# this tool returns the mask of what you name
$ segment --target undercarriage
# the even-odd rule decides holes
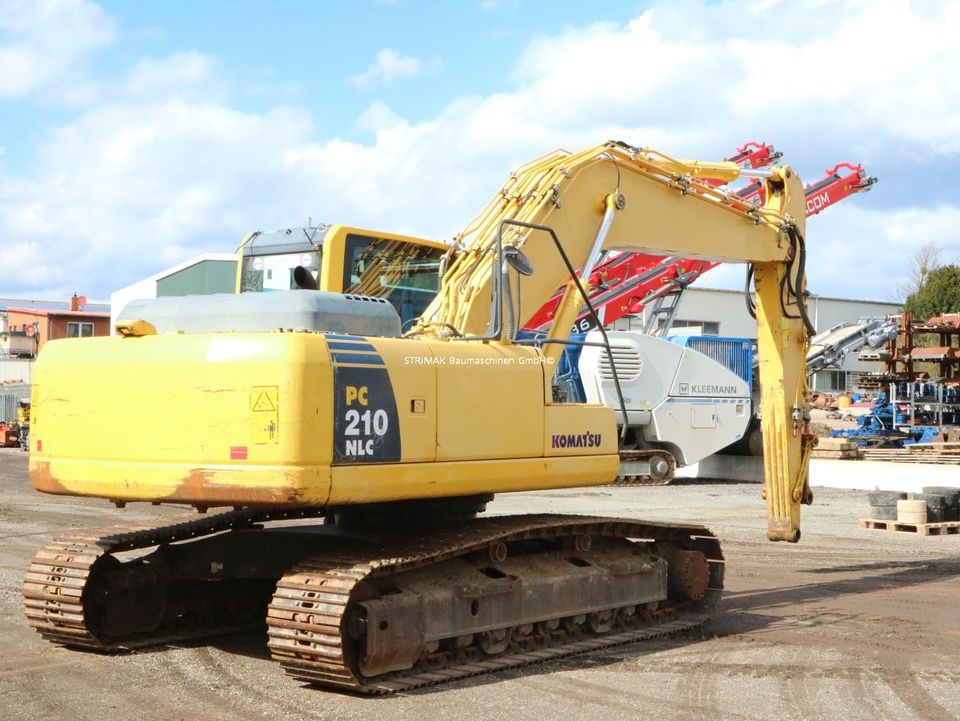
[[[665,449],[644,449],[621,449],[619,453],[620,457],[620,470],[615,481],[615,485],[669,485],[673,479],[678,464],[673,454]]]
[[[718,540],[704,527],[578,516],[542,515],[471,518],[489,498],[478,497],[425,504],[400,503],[350,509],[244,509],[178,518],[162,525],[124,526],[61,536],[36,553],[23,590],[29,623],[49,641],[72,648],[108,652],[250,630],[267,629],[271,655],[291,677],[307,683],[364,693],[388,693],[638,641],[697,626],[711,616],[722,589],[724,566]]]

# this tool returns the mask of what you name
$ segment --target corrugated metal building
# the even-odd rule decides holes
[[[112,293],[111,298],[111,328],[115,323],[119,314],[130,301],[167,296],[202,295],[234,292],[236,285],[236,255],[223,253],[208,253],[197,256]]]
[[[30,399],[31,385],[23,384],[4,384],[0,383],[0,422],[10,422],[16,420],[17,416],[17,404],[20,399]]]

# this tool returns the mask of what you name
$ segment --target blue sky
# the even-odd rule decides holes
[[[514,166],[556,147],[583,148],[613,137],[685,157],[719,159],[750,139],[773,143],[808,182],[839,161],[860,162],[881,181],[874,191],[848,200],[809,221],[810,288],[818,293],[890,300],[915,248],[934,239],[948,262],[960,257],[960,207],[953,168],[960,153],[960,5],[956,2],[701,2],[538,2],[519,0],[456,2],[101,2],[78,0],[0,1],[0,297],[62,298],[76,291],[96,298],[203,251],[232,251],[246,231],[299,224],[309,217],[449,239],[479,211]],[[737,285],[740,267],[714,271],[702,285]]]
[[[389,104],[398,114],[414,122],[433,117],[453,98],[463,95],[486,94],[505,87],[522,45],[535,37],[558,32],[568,25],[589,24],[600,18],[624,22],[639,13],[641,2],[573,2],[558,12],[556,2],[507,0],[499,2],[379,2],[372,0],[329,2],[263,2],[216,0],[193,2],[174,0],[165,3],[107,2],[98,3],[117,31],[114,40],[88,59],[91,73],[103,78],[118,78],[144,57],[161,58],[176,53],[199,51],[210,57],[234,108],[260,114],[279,104],[291,104],[311,110],[316,134],[368,141],[373,134],[353,123],[374,97]],[[6,155],[7,166],[14,170],[30,162],[31,146],[42,140],[44,129],[70,119],[55,103],[4,103],[3,133],[29,142],[8,144]],[[358,89],[346,79],[364,72],[384,47],[421,62],[415,83],[396,82]]]

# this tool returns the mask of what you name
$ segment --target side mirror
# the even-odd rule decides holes
[[[530,276],[534,270],[529,260],[521,250],[514,246],[505,246],[503,250],[505,262],[512,268],[521,275],[526,276]]]

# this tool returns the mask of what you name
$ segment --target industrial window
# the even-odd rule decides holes
[[[674,320],[672,324],[672,328],[699,328],[702,335],[715,336],[719,335],[719,322],[709,321],[683,320]]]
[[[344,252],[343,283],[344,292],[375,296],[385,298],[394,305],[404,325],[421,315],[437,293],[439,286],[440,257],[446,251],[403,241],[397,241],[354,234],[348,234]]]
[[[813,386],[815,391],[840,392],[847,390],[847,372],[840,370],[824,370],[815,374]]]
[[[67,327],[67,337],[71,338],[80,337],[89,337],[94,335],[94,323],[78,322],[68,322]]]

